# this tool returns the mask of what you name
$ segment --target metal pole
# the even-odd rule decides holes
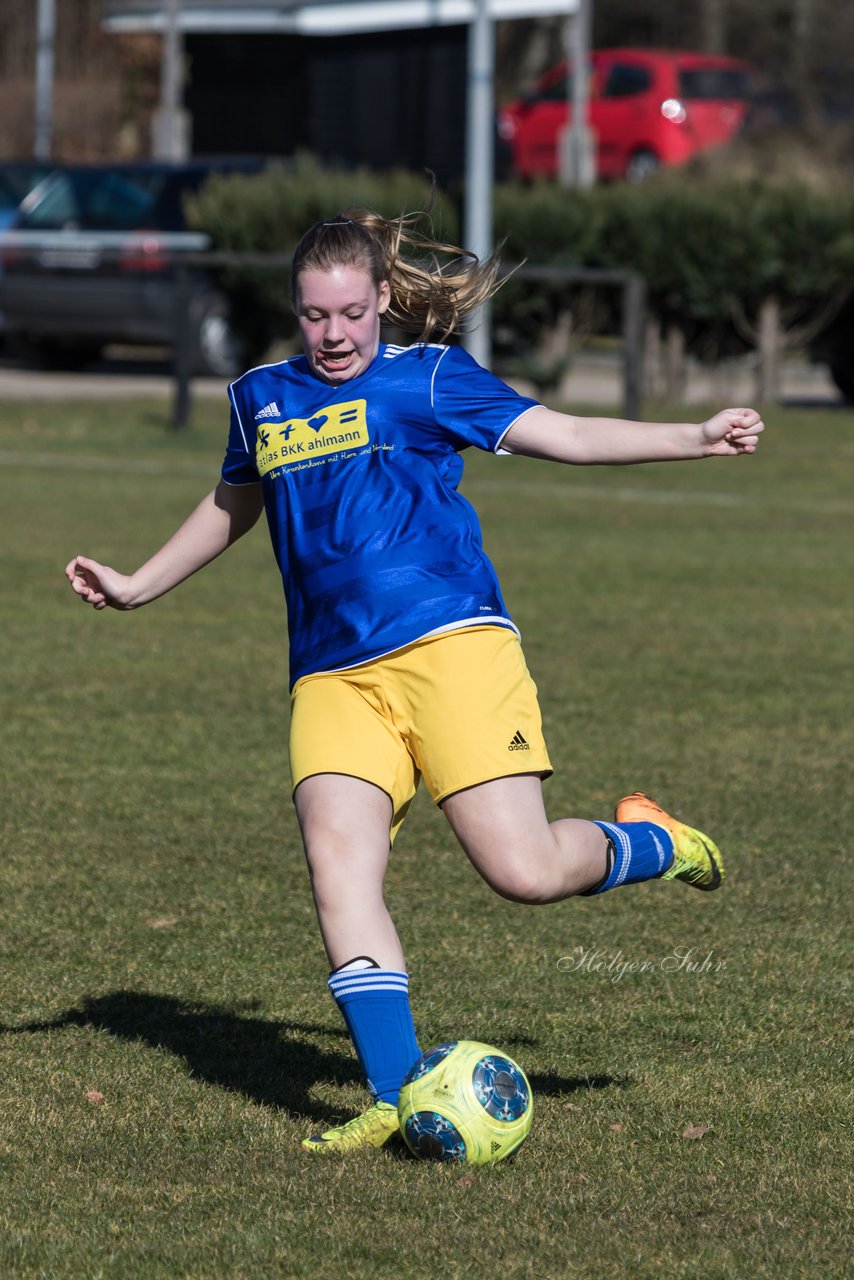
[[[594,138],[589,123],[589,58],[591,38],[591,0],[578,0],[576,11],[567,23],[567,42],[569,71],[568,84],[568,124],[561,141],[559,160],[559,175],[562,185],[587,190],[595,184]]]
[[[623,411],[625,418],[636,420],[641,418],[643,401],[643,350],[646,315],[646,282],[642,277],[632,274],[626,280],[623,290]]]
[[[492,192],[494,165],[494,138],[493,134],[495,49],[494,26],[489,10],[489,0],[476,0],[475,14],[468,33],[467,112],[465,195],[464,246],[483,260],[492,252]],[[472,329],[465,334],[464,344],[469,353],[484,367],[489,368],[491,361],[491,305],[486,301],[472,318]]]
[[[162,41],[160,95],[160,103],[154,119],[154,158],[163,160],[178,161],[186,158],[186,150],[182,112],[183,64],[183,37],[179,20],[180,0],[165,0],[163,7],[164,27]]]
[[[52,129],[55,32],[56,23],[55,0],[38,0],[37,21],[36,83],[34,158],[43,162],[50,159],[52,147]]]
[[[174,343],[173,364],[175,379],[172,424],[176,431],[185,428],[189,421],[191,405],[191,391],[190,384],[192,357],[190,323],[191,293],[191,281],[190,268],[186,263],[179,261],[176,267],[175,311],[173,316],[174,330]]]

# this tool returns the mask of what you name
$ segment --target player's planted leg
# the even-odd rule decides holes
[[[402,949],[383,899],[382,888],[388,857],[391,810],[388,797],[377,787],[356,778],[338,775],[318,775],[305,779],[296,790],[296,805],[312,879],[312,888],[324,943],[333,968],[328,985],[346,1024],[374,1103],[367,1111],[344,1124],[310,1136],[300,1144],[304,1150],[327,1153],[383,1146],[399,1130],[396,1104],[403,1076],[420,1055],[409,1003],[408,981]]]

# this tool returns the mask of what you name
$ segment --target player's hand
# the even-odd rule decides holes
[[[120,610],[132,608],[129,577],[118,572],[87,557],[75,556],[66,567],[65,574],[74,592],[84,603],[91,604],[97,611],[109,607]]]
[[[760,433],[764,430],[764,424],[758,412],[750,408],[730,408],[719,412],[701,425],[701,434],[709,454],[713,456],[733,456],[741,454],[751,454],[756,450]]]

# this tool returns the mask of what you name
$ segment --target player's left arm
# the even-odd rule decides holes
[[[614,465],[646,462],[735,456],[754,453],[765,424],[753,408],[732,408],[723,410],[701,423],[648,423],[601,417],[579,417],[536,406],[523,414],[503,437],[501,447],[511,453],[579,465],[606,464]]]

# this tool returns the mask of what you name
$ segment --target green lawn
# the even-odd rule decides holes
[[[827,1278],[845,1275],[851,1074],[844,1005],[850,884],[845,863],[852,823],[854,412],[788,409],[770,413],[768,438],[756,459],[605,472],[470,455],[466,491],[477,505],[540,691],[556,772],[546,791],[552,815],[608,816],[617,797],[639,787],[714,835],[728,854],[731,878],[716,896],[658,883],[536,910],[499,901],[476,878],[432,805],[421,796],[394,851],[387,888],[413,973],[413,1005],[423,1047],[454,1036],[496,1042],[522,1061],[534,1084],[537,1112],[531,1136],[515,1160],[484,1170],[422,1164],[391,1151],[328,1162],[299,1153],[300,1136],[363,1108],[365,1097],[326,980],[288,789],[286,622],[264,527],[156,607],[132,615],[96,614],[73,600],[61,568],[78,551],[130,569],[163,540],[216,477],[226,425],[220,406],[199,405],[187,434],[168,432],[168,405],[117,402],[99,406],[0,406],[0,479],[5,517],[0,1062],[0,1275],[8,1277],[230,1280],[461,1277]]]

